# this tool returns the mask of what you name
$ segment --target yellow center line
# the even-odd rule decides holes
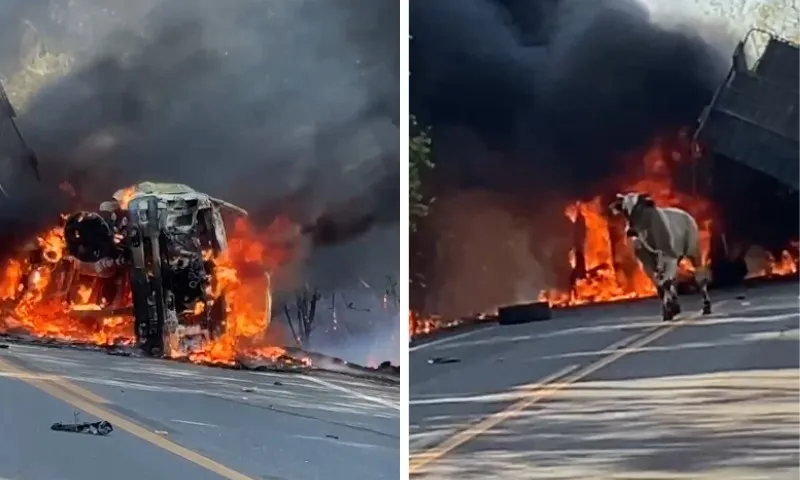
[[[523,388],[523,391],[527,391],[532,395],[516,402],[509,407],[485,418],[461,431],[426,451],[411,455],[411,464],[409,473],[417,473],[416,470],[437,459],[461,445],[492,428],[513,415],[533,404],[538,398],[539,392],[556,380],[578,369],[579,365],[573,364],[543,378],[534,384]]]
[[[425,451],[410,456],[409,475],[421,473],[426,466],[436,461],[460,446],[485,433],[510,417],[550,397],[610,364],[632,353],[683,325],[698,319],[699,314],[688,318],[649,328],[641,332],[627,337],[604,348],[602,352],[618,349],[612,353],[569,375],[575,366],[566,367],[567,372],[560,371],[546,378],[551,379],[539,382],[540,388],[532,389],[530,396],[511,405],[505,409],[490,415],[479,422],[463,430],[456,433],[451,437]],[[717,307],[724,302],[717,302]]]
[[[71,384],[65,379],[55,382],[52,377],[46,380],[38,378],[33,373],[0,358],[0,371],[15,375],[20,380],[31,385],[60,400],[97,418],[110,422],[115,428],[119,428],[151,444],[186,460],[229,480],[253,480],[252,478],[173,442],[155,433],[120,415],[100,406],[97,403],[108,404],[112,402],[82,388]],[[103,402],[95,402],[85,396],[87,391],[91,397],[101,399]],[[64,385],[72,386],[65,389]]]
[[[602,354],[610,354],[630,345],[634,341],[650,333],[665,327],[665,324],[657,324],[657,325],[648,327],[637,333],[631,335],[609,345],[602,349],[599,353]]]

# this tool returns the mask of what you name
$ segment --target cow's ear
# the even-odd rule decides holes
[[[655,201],[651,198],[649,194],[645,193],[640,195],[637,203],[643,206],[651,207],[655,207]]]
[[[618,215],[623,213],[622,210],[623,198],[624,198],[621,194],[617,194],[614,200],[609,204],[609,208],[610,212],[614,215]]]

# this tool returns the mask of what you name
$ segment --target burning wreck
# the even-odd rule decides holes
[[[290,308],[309,325],[296,325],[311,330],[318,293],[307,305],[288,305],[282,295],[289,294],[272,279],[289,275],[304,246],[301,236],[317,231],[280,217],[264,228],[255,228],[244,209],[181,184],[144,182],[119,190],[96,208],[62,215],[59,224],[40,233],[4,260],[0,274],[0,337],[17,342],[104,350],[116,354],[149,356],[231,368],[292,370],[325,369],[353,375],[395,379],[398,367],[385,363],[363,366],[304,349],[306,342],[295,336]],[[287,325],[272,321],[275,312],[286,315]],[[279,306],[273,309],[273,294]]]
[[[2,71],[9,98],[0,94],[0,182],[7,197],[0,190],[0,304],[0,339],[172,358],[234,367],[253,360],[302,366],[323,364],[306,349],[326,349],[327,331],[315,330],[313,343],[297,341],[289,330],[309,315],[293,302],[304,284],[308,291],[337,292],[355,290],[355,278],[365,271],[364,243],[392,269],[393,244],[373,236],[374,227],[396,228],[398,208],[397,111],[396,36],[384,27],[396,25],[396,9],[380,7],[363,29],[347,2],[313,7],[289,4],[276,15],[265,15],[262,2],[220,8],[212,1],[201,11],[193,4],[149,4],[130,11],[97,12],[79,2],[25,10],[25,18],[11,18]],[[291,45],[293,53],[279,57],[258,47],[266,43]],[[334,259],[347,268],[330,268],[333,244],[347,252]],[[183,185],[144,182],[112,195],[116,189],[145,180],[179,182]],[[319,307],[317,326],[329,320],[329,308]],[[249,215],[228,204],[203,192],[246,206]],[[232,33],[244,33],[248,41],[230,43]],[[354,28],[361,32],[356,42],[348,32]],[[362,363],[367,355],[347,358]],[[298,29],[316,34],[296,36]]]
[[[62,224],[40,234],[6,262],[0,284],[3,303],[0,333],[97,345],[134,347],[149,356],[186,359],[201,363],[233,365],[244,357],[259,358],[303,365],[309,362],[291,358],[282,347],[264,346],[272,308],[272,296],[269,271],[278,267],[286,251],[267,251],[267,241],[254,232],[246,220],[247,211],[181,184],[144,182],[118,191],[95,211],[80,211],[62,216]],[[233,238],[228,237],[223,219],[224,212],[234,213]],[[256,265],[261,269],[261,283],[241,276]]]
[[[620,160],[621,170],[591,187],[596,194],[566,203],[561,221],[547,221],[549,237],[527,246],[527,255],[534,256],[539,292],[485,295],[481,305],[464,301],[455,314],[434,315],[412,314],[409,320],[412,337],[469,321],[494,318],[493,308],[516,302],[542,302],[556,308],[655,296],[656,289],[627,247],[623,225],[610,218],[607,208],[612,192],[640,191],[649,193],[658,205],[676,206],[689,212],[699,222],[703,264],[711,266],[713,286],[729,285],[755,278],[797,276],[799,251],[798,246],[798,142],[798,45],[763,32],[751,32],[736,47],[729,73],[701,114],[696,126],[664,132],[642,149],[633,151]],[[679,274],[686,289],[695,267],[682,261]],[[417,309],[430,311],[430,297],[427,302],[417,303]],[[447,285],[437,285],[434,278],[428,285],[447,292]],[[436,247],[441,256],[456,248]],[[488,313],[470,317],[469,309]],[[487,285],[483,292],[498,290],[493,286]],[[761,42],[754,46],[753,37],[759,35]],[[436,212],[432,212],[431,224],[437,222]],[[472,275],[470,286],[479,281]],[[446,320],[466,315],[463,320]]]
[[[108,201],[87,203],[87,195],[68,180],[58,184],[56,208],[69,210],[49,226],[20,242],[21,232],[6,237],[0,265],[0,337],[13,341],[102,350],[127,355],[137,354],[228,367],[302,370],[310,368],[335,369],[356,375],[395,375],[396,367],[383,365],[364,367],[330,356],[305,350],[305,339],[294,334],[293,323],[313,322],[315,305],[288,304],[297,269],[312,247],[346,241],[368,230],[374,218],[326,212],[312,223],[301,225],[290,219],[291,207],[284,216],[275,211],[259,212],[259,218],[272,218],[269,224],[251,222],[247,210],[179,183],[142,182],[116,191]],[[27,160],[39,179],[37,160],[16,128],[13,109],[8,106],[4,120],[12,125],[23,148],[22,160]],[[273,312],[286,315],[286,324],[272,322]],[[11,163],[17,152],[5,152],[4,159]],[[4,176],[19,175],[19,164]],[[273,310],[273,294],[279,306]]]
[[[195,351],[224,334],[226,326],[226,305],[223,267],[216,264],[228,252],[227,238],[220,209],[224,208],[246,216],[242,209],[194,190],[185,185],[145,182],[116,192],[111,200],[102,203],[97,212],[81,211],[65,216],[63,230],[53,233],[47,240],[29,244],[26,249],[26,260],[20,264],[19,281],[10,300],[12,313],[26,310],[31,302],[46,299],[66,305],[68,315],[78,315],[101,322],[109,318],[132,316],[135,345],[148,355],[169,357]]]

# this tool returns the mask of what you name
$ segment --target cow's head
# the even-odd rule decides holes
[[[623,215],[627,218],[630,218],[634,213],[634,212],[643,207],[654,207],[655,203],[648,193],[642,193],[633,192],[622,194],[618,193],[613,201],[609,204],[609,208],[614,215]]]

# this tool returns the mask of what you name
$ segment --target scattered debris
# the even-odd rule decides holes
[[[293,347],[285,347],[286,353],[277,358],[238,358],[234,365],[209,362],[191,362],[196,364],[223,369],[305,374],[315,371],[331,371],[361,378],[369,378],[394,384],[399,382],[399,367],[384,361],[378,369],[347,362],[342,359]],[[6,344],[0,344],[0,350],[15,344],[28,345],[57,349],[100,352],[116,356],[140,358],[144,356],[141,351],[128,345],[117,343],[109,345],[101,345],[77,341],[37,337],[25,334],[0,333],[0,341],[10,342]],[[169,360],[181,363],[189,363],[189,358],[177,357]],[[274,385],[279,386],[284,384],[278,381]],[[346,369],[338,369],[341,365]],[[388,368],[383,368],[388,363]]]
[[[106,353],[109,355],[116,356],[128,357],[132,356],[132,352],[124,350],[114,349],[110,350],[109,349]]]
[[[428,360],[428,364],[434,365],[435,364],[440,364],[459,363],[461,360],[457,358],[453,357],[433,357]]]
[[[100,345],[86,342],[65,340],[50,338],[38,337],[25,334],[4,333],[0,333],[0,339],[11,344],[30,345],[41,347],[59,349],[98,352],[104,352],[117,351],[128,352],[133,356],[137,356],[136,351],[123,344]]]
[[[113,431],[113,427],[108,421],[100,421],[98,422],[89,422],[68,424],[60,423],[55,423],[51,426],[51,430],[58,431],[87,434],[92,435],[105,436],[109,434]]]
[[[329,434],[326,434],[325,437],[328,438],[334,439],[338,440],[339,438],[338,436]]]
[[[298,349],[296,351],[286,352],[275,358],[255,357],[248,357],[242,356],[237,358],[234,366],[228,366],[227,368],[257,371],[263,371],[289,373],[304,373],[310,371],[312,367],[310,361],[308,361],[302,350]],[[224,367],[224,365],[208,365],[206,366]]]

